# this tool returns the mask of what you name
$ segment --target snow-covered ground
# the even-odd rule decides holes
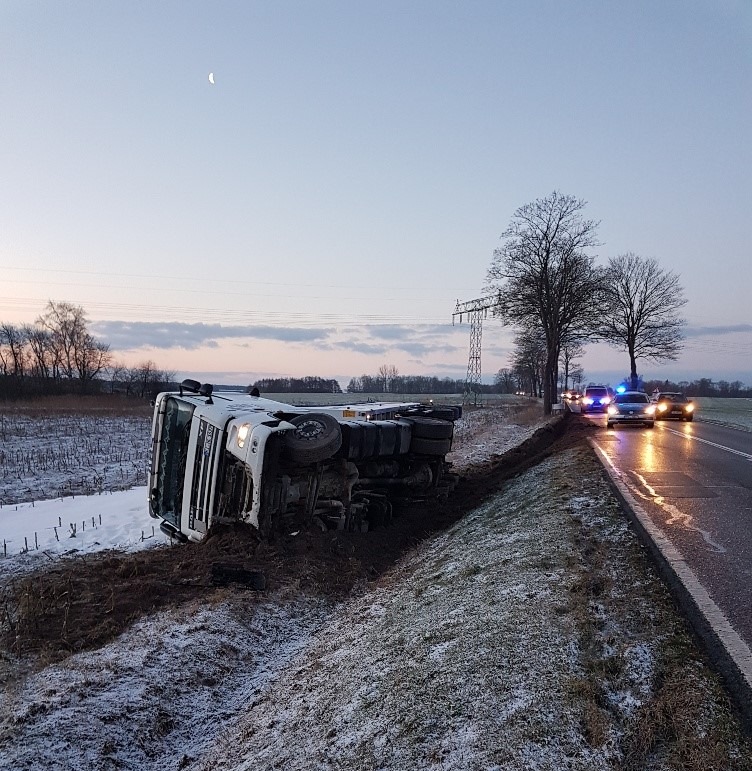
[[[641,562],[640,551],[592,457],[577,448],[556,455],[506,485],[503,492],[471,512],[449,530],[426,540],[374,585],[340,604],[306,596],[268,596],[260,603],[232,590],[140,620],[116,640],[96,651],[77,654],[12,680],[0,703],[0,769],[278,769],[407,770],[424,769],[602,769],[619,767],[660,684],[656,674],[660,646],[684,633],[658,580]],[[79,549],[115,546],[139,548],[153,544],[144,488],[127,492],[2,508],[0,525],[16,548],[0,564],[0,571],[41,559],[57,558],[74,542]],[[523,442],[539,425],[533,417],[520,426],[508,411],[469,413],[459,426],[453,459],[457,466],[479,462]],[[701,691],[704,705],[692,750],[709,730],[711,705],[724,701],[716,683],[698,662],[692,662],[684,687]],[[684,768],[665,753],[652,751],[641,767],[655,769]],[[18,555],[20,540],[44,533],[40,548]],[[55,539],[54,526],[67,530],[76,523],[76,538]],[[609,557],[594,567],[591,554],[607,547]],[[733,736],[729,740],[729,758],[740,751]],[[599,672],[596,686],[588,678],[591,671]],[[95,519],[92,529],[77,526]]]
[[[133,550],[168,541],[148,514],[147,487],[139,486],[125,491],[107,492],[90,496],[69,497],[5,506],[0,511],[0,536],[2,540],[4,557],[22,554],[31,558],[92,552],[107,549]],[[0,572],[10,563],[0,561]]]

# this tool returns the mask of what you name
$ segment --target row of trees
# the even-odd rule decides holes
[[[301,378],[286,377],[282,378],[266,378],[258,380],[248,386],[248,392],[255,388],[262,392],[273,393],[342,393],[341,387],[337,379],[325,379],[314,376],[306,376]]]
[[[97,340],[88,330],[88,321],[83,308],[67,303],[49,301],[44,312],[31,324],[17,326],[7,323],[0,323],[0,374],[20,379],[28,377],[51,381],[78,380],[83,388],[97,377],[112,361],[109,346]]]
[[[715,382],[707,378],[702,378],[694,381],[681,381],[677,383],[666,380],[654,380],[646,381],[643,385],[644,390],[649,393],[656,390],[670,392],[674,391],[684,393],[689,396],[702,397],[743,398],[752,398],[752,388],[739,381],[730,382],[722,380]]]
[[[545,413],[550,413],[555,397],[562,363],[570,376],[569,368],[585,343],[601,340],[628,353],[631,382],[638,383],[637,361],[641,359],[658,361],[676,359],[681,348],[683,320],[677,313],[686,302],[677,275],[660,269],[656,260],[628,253],[610,259],[605,267],[596,266],[592,251],[598,244],[597,223],[582,216],[585,204],[582,200],[556,192],[519,208],[502,236],[503,245],[495,251],[487,276],[487,292],[495,297],[494,314],[517,331],[511,370],[526,379],[529,393],[542,393]]]
[[[511,367],[500,369],[495,376],[494,381],[501,393],[514,393],[523,392],[533,396],[542,397],[547,357],[546,347],[542,338],[523,330],[515,336],[513,353],[510,358]],[[560,391],[571,387],[578,389],[582,385],[585,375],[583,367],[575,361],[584,353],[584,346],[580,344],[564,344],[560,354],[557,381]]]
[[[401,376],[394,369],[394,374],[385,379],[381,374],[371,375],[363,375],[350,379],[346,391],[350,393],[383,393],[406,394],[450,394],[462,393],[465,388],[465,381],[449,378],[440,378],[433,376],[419,376],[415,375]],[[492,390],[490,385],[487,390]]]
[[[114,360],[108,345],[96,339],[89,331],[89,322],[84,309],[66,302],[49,301],[44,311],[32,324],[16,325],[0,321],[0,398],[18,398],[27,396],[72,393],[100,393],[106,391],[115,391],[142,397],[149,396],[170,385],[175,379],[175,373],[159,369],[153,362],[148,361],[131,368]]]

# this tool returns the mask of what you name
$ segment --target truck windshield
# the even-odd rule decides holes
[[[170,523],[179,529],[186,462],[191,423],[195,406],[174,397],[167,397],[157,450],[159,455],[156,465],[156,480],[150,496],[151,508],[154,514]]]

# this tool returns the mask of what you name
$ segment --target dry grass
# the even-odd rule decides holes
[[[39,397],[38,399],[0,402],[0,414],[21,414],[33,417],[39,417],[51,415],[96,415],[100,414],[148,416],[152,415],[152,408],[148,401],[116,394],[101,394],[99,395],[71,395]]]

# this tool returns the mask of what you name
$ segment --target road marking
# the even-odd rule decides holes
[[[745,458],[748,460],[752,461],[752,454],[730,448],[693,435],[689,435],[671,428],[664,427],[664,430],[689,440],[697,441]]]

